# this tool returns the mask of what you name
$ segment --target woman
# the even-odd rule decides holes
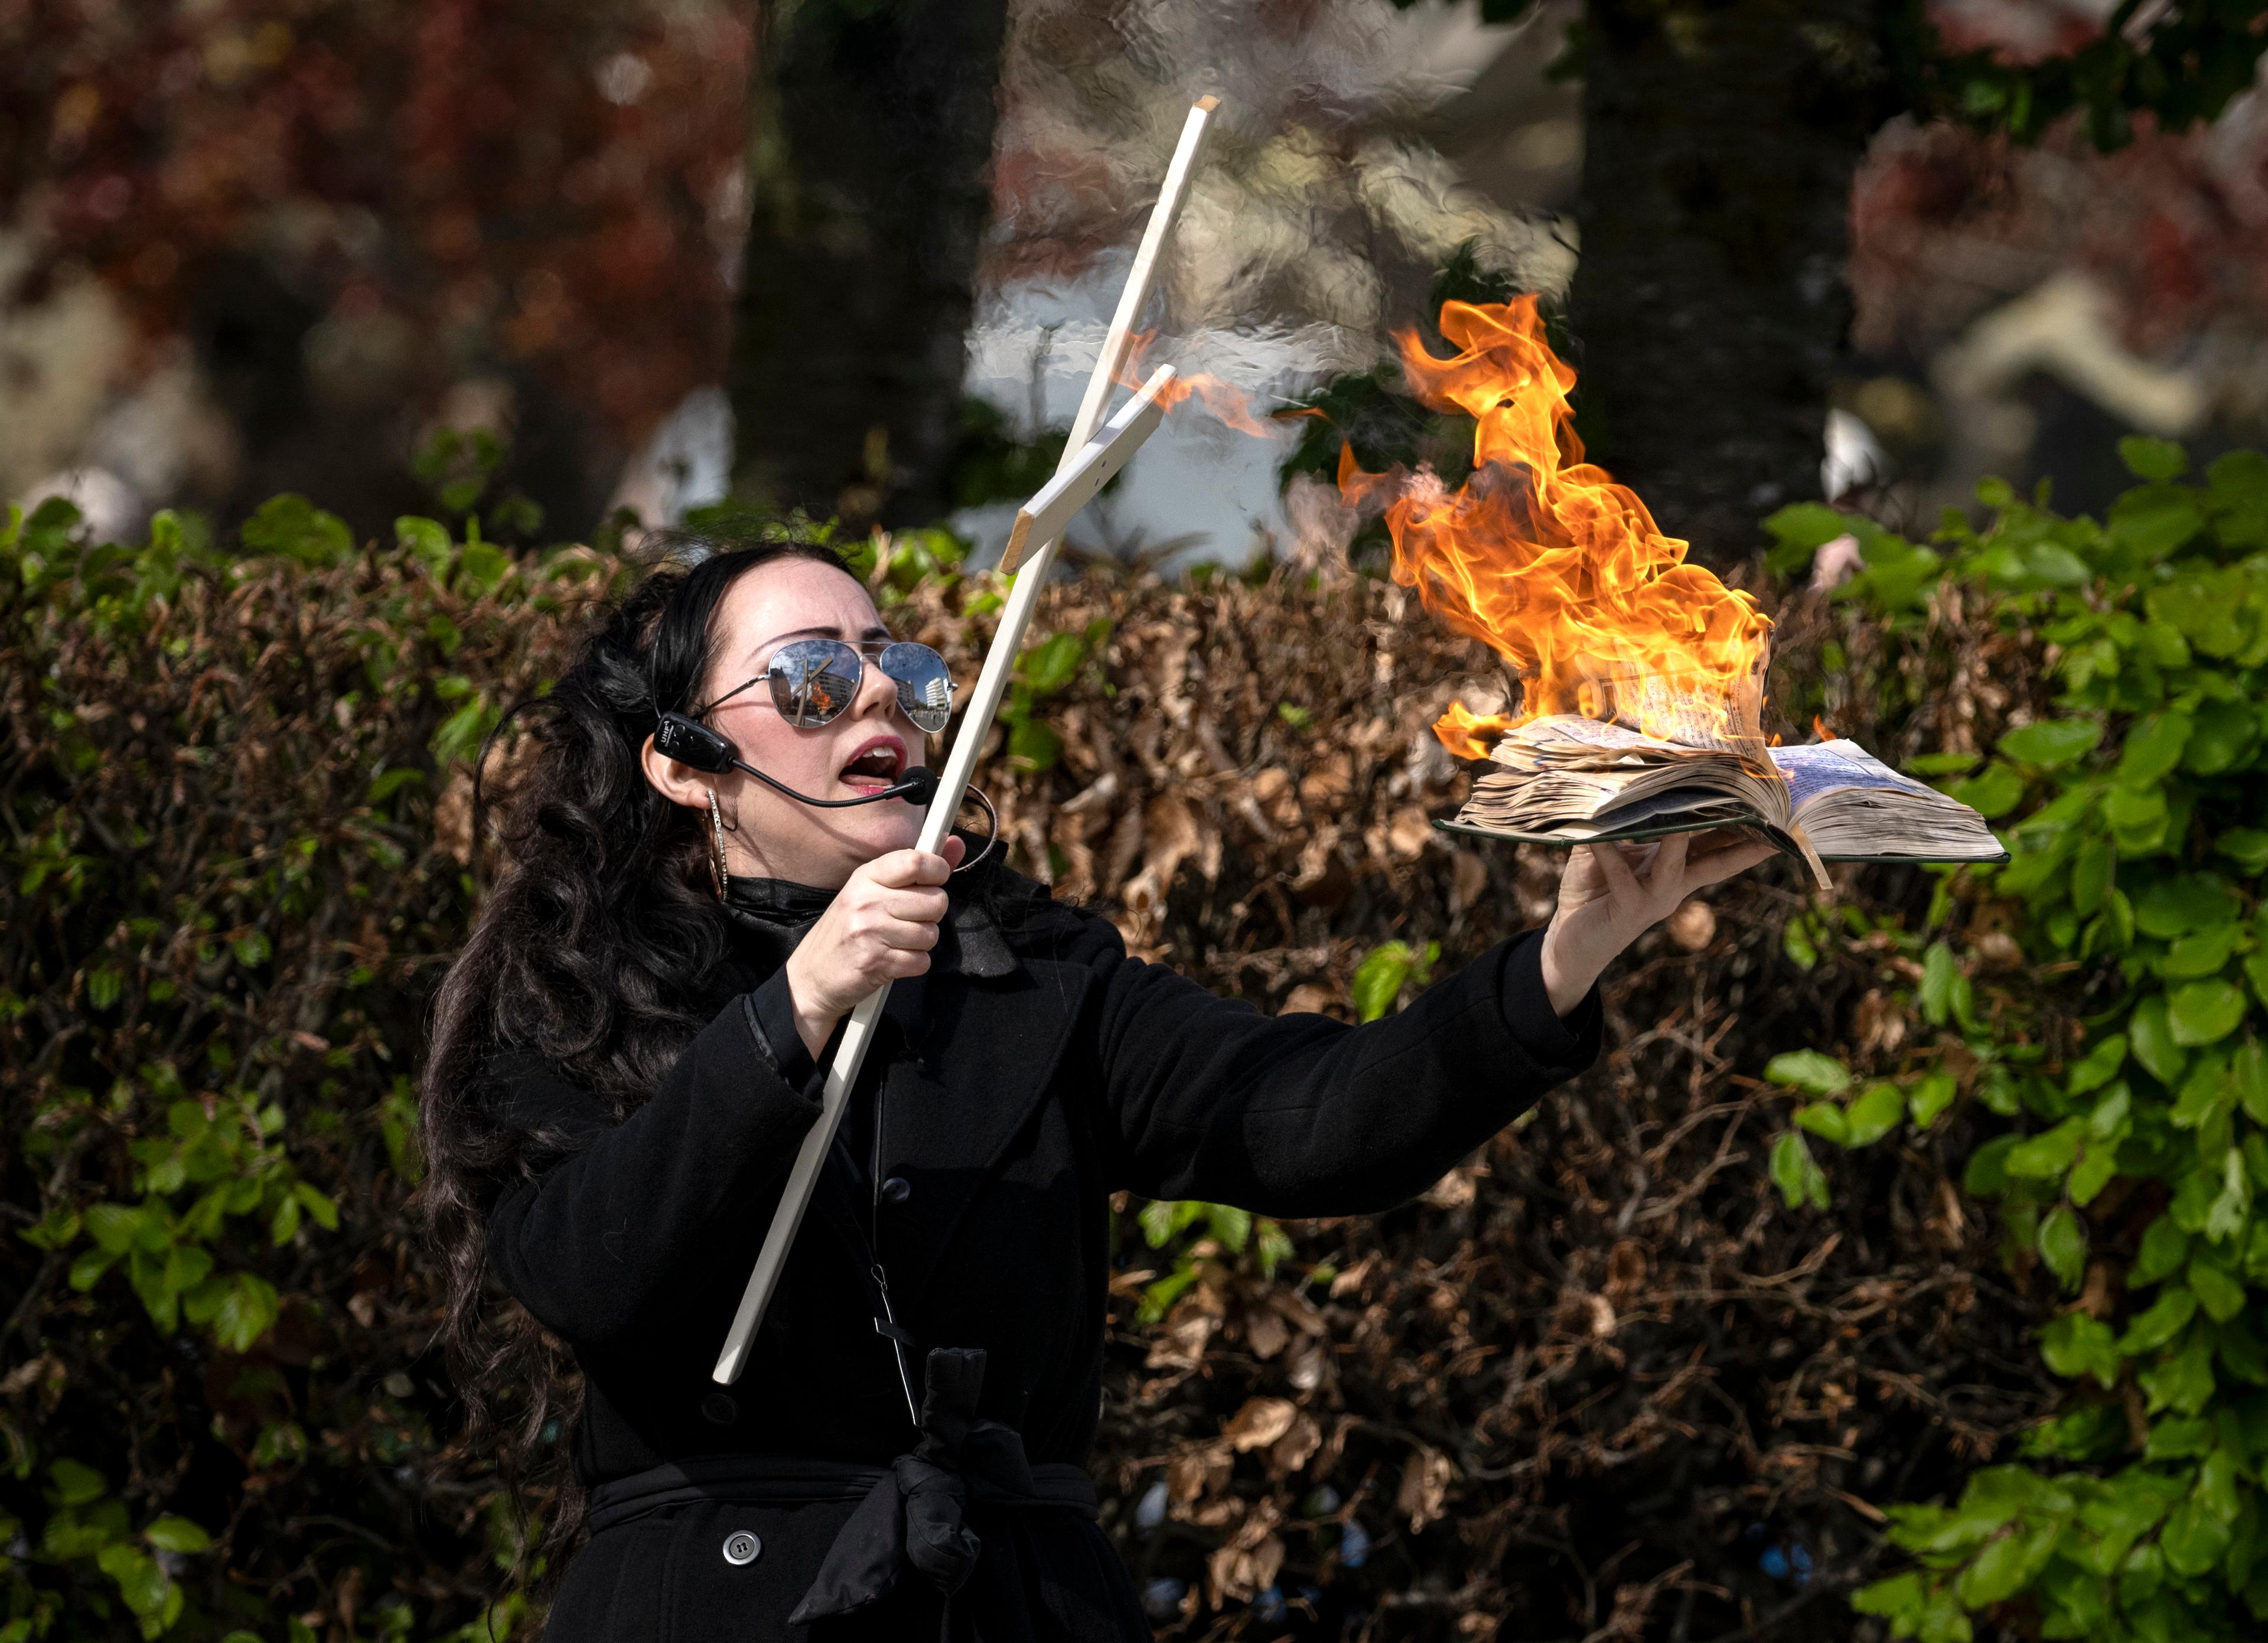
[[[1218,1201],[1292,1218],[1383,1211],[1416,1193],[1596,1054],[1594,979],[1614,955],[1692,890],[1761,859],[1764,846],[1577,854],[1548,930],[1512,937],[1391,1018],[1358,1028],[1312,1013],[1268,1018],[1127,954],[1108,920],[1058,904],[991,857],[957,874],[966,844],[914,851],[922,814],[902,798],[819,809],[738,770],[707,775],[655,749],[660,715],[680,712],[728,738],[742,761],[812,800],[869,799],[915,763],[950,698],[934,652],[892,645],[861,583],[823,548],[769,544],[656,572],[615,609],[530,721],[537,741],[508,810],[509,867],[440,991],[424,1105],[431,1212],[451,1271],[450,1330],[468,1398],[538,1374],[542,1341],[526,1318],[501,1343],[480,1327],[489,1274],[572,1354],[583,1380],[573,1456],[590,1533],[556,1592],[547,1636],[562,1643],[622,1639],[1148,1639],[1130,1580],[1098,1527],[1085,1462],[1099,1419],[1110,1193]],[[814,1116],[827,1046],[856,1002],[886,980],[896,984],[847,1118],[742,1380],[725,1390],[710,1374],[792,1160]]]

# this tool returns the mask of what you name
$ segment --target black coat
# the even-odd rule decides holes
[[[1027,1460],[1078,1485],[1099,1424],[1110,1194],[1220,1202],[1283,1218],[1381,1212],[1410,1197],[1596,1054],[1596,999],[1563,1025],[1544,995],[1534,934],[1503,942],[1393,1016],[1357,1028],[1315,1013],[1268,1017],[1127,954],[1109,921],[1035,898],[1020,917],[994,917],[963,896],[959,881],[932,973],[895,985],[846,1125],[848,1165],[826,1172],[740,1383],[722,1394],[711,1372],[793,1155],[819,1109],[812,1060],[793,1036],[777,941],[750,922],[717,986],[723,1005],[646,1101],[624,1119],[537,1060],[507,1056],[492,1065],[493,1109],[515,1125],[571,1135],[501,1191],[490,1215],[490,1259],[512,1293],[576,1352],[587,1387],[575,1465],[594,1493],[594,1535],[565,1574],[546,1635],[554,1641],[936,1636],[942,1600],[930,1581],[910,1574],[883,1601],[807,1626],[788,1624],[865,1486],[920,1441],[858,1243],[872,1237],[919,1379],[924,1349],[981,1348],[985,1355],[974,1415],[1018,1433]],[[976,1494],[965,1514],[983,1550],[951,1609],[953,1635],[985,1639],[1147,1639],[1130,1580],[1089,1512],[995,1503],[950,1460],[904,1462],[882,1492]],[[834,1481],[800,1492],[716,1487],[718,1476],[781,1466],[780,1456],[833,1466]],[[914,1538],[952,1536],[912,1512]]]

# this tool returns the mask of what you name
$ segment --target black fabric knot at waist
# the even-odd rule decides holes
[[[934,1349],[927,1354],[919,1444],[883,1468],[784,1456],[708,1456],[596,1485],[590,1497],[589,1527],[594,1534],[664,1507],[706,1499],[787,1506],[855,1499],[856,1507],[827,1551],[813,1584],[790,1618],[799,1625],[864,1608],[892,1593],[909,1566],[949,1597],[967,1582],[983,1550],[980,1536],[964,1520],[969,1501],[989,1506],[1067,1509],[1094,1520],[1099,1508],[1094,1484],[1083,1468],[1067,1463],[1031,1463],[1016,1429],[975,1415],[986,1366],[986,1352],[976,1349]]]

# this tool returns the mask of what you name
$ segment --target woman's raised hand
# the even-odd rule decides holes
[[[1562,1017],[1575,1008],[1608,964],[1643,932],[1667,917],[1695,891],[1742,872],[1772,854],[1774,846],[1736,832],[1697,853],[1690,851],[1695,835],[1680,833],[1653,842],[1580,845],[1572,851],[1560,881],[1557,910],[1546,932],[1541,958],[1543,982],[1552,1006]]]
[[[799,1036],[813,1057],[820,1056],[840,1019],[884,983],[925,973],[949,903],[945,886],[966,848],[961,838],[947,836],[940,854],[910,849],[891,851],[858,867],[792,954],[785,968]]]

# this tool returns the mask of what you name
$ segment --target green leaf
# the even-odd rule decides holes
[[[1089,652],[1086,638],[1079,633],[1060,632],[1020,654],[1018,664],[1019,676],[1030,687],[1035,698],[1043,698],[1059,691],[1072,681]]]
[[[2039,1536],[2013,1531],[1988,1542],[1956,1580],[1955,1590],[1962,1605],[1974,1610],[2010,1598],[2028,1583],[2052,1544],[2052,1529],[2046,1547],[2038,1544]]]
[[[2232,1091],[2255,1124],[2268,1125],[2268,1049],[2259,1040],[2249,1037],[2231,1058],[2229,1077]]]
[[[1011,763],[1021,770],[1039,774],[1052,769],[1060,759],[1063,747],[1061,736],[1051,726],[1035,718],[1025,718],[1012,725],[1008,742]]]
[[[1207,1205],[1206,1218],[1211,1234],[1232,1254],[1241,1253],[1249,1240],[1253,1219],[1250,1212],[1236,1206],[1215,1204]]]
[[[2181,1268],[2188,1256],[2192,1240],[2170,1216],[2161,1214],[2152,1221],[2142,1235],[2135,1264],[2127,1275],[2130,1286],[2157,1282]]]
[[[1807,569],[1820,546],[1852,530],[1852,518],[1821,503],[1800,503],[1785,505],[1763,521],[1764,528],[1774,538],[1774,545],[1765,552],[1765,567],[1774,576],[1787,577]]]
[[[2165,792],[2154,787],[2146,789],[2117,786],[2102,799],[2102,815],[2111,830],[2112,842],[2121,855],[2139,858],[2157,851],[2164,844],[2170,822],[2170,811]]]
[[[2127,731],[2116,774],[2119,782],[2131,788],[2145,789],[2160,781],[2177,765],[2192,732],[2193,721],[2189,714],[2170,708],[2140,718]]]
[[[253,1274],[239,1272],[235,1276],[210,1324],[215,1339],[228,1350],[240,1353],[247,1351],[273,1326],[278,1313],[278,1295],[272,1286]]]
[[[1818,1094],[1830,1094],[1840,1091],[1851,1083],[1851,1072],[1839,1062],[1816,1050],[1801,1050],[1784,1052],[1772,1057],[1765,1068],[1765,1076],[1771,1082],[1799,1088]]]
[[[2071,1379],[2091,1374],[2106,1390],[2117,1383],[2120,1361],[2114,1333],[2107,1325],[2077,1310],[2058,1315],[2041,1331],[2042,1358],[2055,1374]]]
[[[253,554],[284,557],[313,568],[341,564],[354,552],[354,536],[342,519],[313,505],[302,496],[285,492],[266,501],[240,527],[239,534],[246,548]]]
[[[2196,1295],[2184,1286],[2168,1285],[2147,1309],[2130,1322],[2121,1349],[2126,1355],[2135,1355],[2161,1348],[2190,1323],[2198,1308]]]
[[[146,1540],[161,1550],[181,1554],[192,1554],[206,1551],[211,1544],[210,1536],[194,1521],[179,1516],[166,1515],[155,1520],[143,1532]]]
[[[510,555],[495,545],[482,542],[468,542],[459,552],[456,572],[451,582],[454,591],[471,600],[485,597],[500,585],[514,567]]]
[[[1849,1603],[1857,1613],[1891,1618],[1896,1625],[1894,1635],[1903,1638],[1916,1634],[1915,1621],[1927,1607],[1928,1600],[1918,1573],[1909,1571],[1866,1586],[1852,1595]]]
[[[2233,954],[2239,938],[2239,926],[2230,923],[2178,938],[2157,966],[2161,975],[2169,979],[2178,980],[2213,976],[2221,971]]]
[[[1946,790],[1951,798],[1975,809],[1989,821],[2014,810],[2022,800],[2025,790],[2022,776],[2010,765],[1996,761],[1978,775],[1954,784]]]
[[[2203,528],[2205,518],[2196,492],[2173,483],[2141,485],[2121,495],[2110,505],[2105,522],[2112,540],[2121,547],[2146,560],[2159,560],[2187,542]]]
[[[397,547],[412,556],[429,574],[438,577],[446,573],[453,556],[453,545],[449,531],[436,520],[418,516],[401,516],[394,522]]]
[[[2073,1065],[2067,1079],[2066,1091],[2074,1096],[2094,1091],[2110,1082],[2124,1065],[2129,1048],[2128,1039],[2124,1034],[2114,1034],[2095,1044],[2081,1060]]]
[[[332,1198],[308,1183],[299,1182],[293,1184],[292,1194],[316,1223],[327,1231],[335,1231],[340,1222],[336,1205]]]
[[[2215,851],[2235,861],[2248,876],[2257,877],[2268,873],[2268,831],[2247,828],[2235,828],[2221,832],[2214,840]]]
[[[2042,1220],[2036,1244],[2043,1263],[2068,1291],[2076,1288],[2083,1275],[2088,1241],[2080,1218],[2069,1208],[2059,1206]]]
[[[2134,904],[2135,926],[2146,934],[2166,939],[2229,923],[2240,915],[2239,903],[2225,879],[2215,873],[2191,873],[2159,878],[2144,890]]]
[[[2213,1568],[2227,1550],[2231,1538],[2230,1527],[2193,1498],[2176,1507],[2160,1532],[2159,1544],[2168,1564],[2176,1573],[2191,1577],[2201,1576]]]
[[[107,1481],[99,1472],[73,1459],[61,1458],[49,1464],[48,1474],[62,1505],[68,1507],[85,1506],[99,1499],[107,1492]]]
[[[2116,866],[2116,855],[2107,836],[2094,835],[2082,841],[2073,862],[2070,894],[2073,909],[2083,917],[2096,912],[2111,884]]]
[[[2070,1168],[2076,1156],[2081,1132],[2081,1121],[2070,1118],[2049,1130],[2019,1141],[2007,1153],[2001,1166],[2007,1175],[2020,1178],[2043,1179],[2058,1175]]]
[[[2208,1261],[2201,1255],[2190,1263],[2184,1279],[2198,1298],[2202,1309],[2217,1322],[2227,1323],[2244,1310],[2247,1298],[2244,1286],[2226,1269]]]
[[[37,1247],[52,1251],[64,1249],[77,1237],[82,1225],[81,1215],[67,1203],[57,1203],[51,1205],[41,1219],[18,1234],[21,1238]]]
[[[2148,481],[2168,481],[2181,477],[2190,469],[2187,455],[2179,445],[2162,439],[2133,434],[2119,439],[2117,448],[2121,460],[2136,477]]]
[[[2066,1179],[2066,1191],[2073,1203],[2082,1207],[2092,1202],[2117,1174],[2117,1154],[2115,1142],[2093,1139],[2088,1140],[2080,1156]]]
[[[2178,1083],[2188,1053],[2176,1043],[2169,1020],[2168,1002],[2164,995],[2152,995],[2137,1005],[2127,1024],[2135,1059],[2161,1084],[2170,1088]]]
[[[1946,942],[1933,942],[1926,954],[1918,996],[1925,1016],[1933,1025],[1942,1025],[1948,1019],[1956,982],[1961,979],[1954,955]]]
[[[1846,1113],[1846,1134],[1843,1144],[1850,1147],[1867,1146],[1888,1133],[1904,1116],[1906,1096],[1896,1085],[1885,1082],[1875,1085],[1851,1104]]]
[[[1782,1133],[1772,1147],[1770,1161],[1771,1174],[1788,1208],[1799,1208],[1807,1203],[1822,1211],[1829,1206],[1829,1190],[1826,1179],[1800,1133],[1792,1130]]]
[[[1999,751],[2012,759],[2044,770],[2060,768],[2092,750],[2101,740],[2103,726],[2098,722],[2088,719],[2066,718],[2036,721],[2005,734],[1997,744]]]
[[[2196,1130],[2206,1125],[2227,1110],[2233,1095],[2225,1060],[2218,1056],[2206,1056],[2197,1063],[2178,1090],[2175,1104],[2166,1116],[2176,1128]]]
[[[1972,1152],[1963,1169],[1962,1189],[1974,1197],[1992,1197],[2007,1190],[2006,1160],[2021,1138],[2013,1135],[2003,1135],[1985,1143]]]
[[[2183,754],[2183,766],[2198,774],[2216,775],[2233,770],[2252,748],[2259,735],[2258,722],[2244,704],[2236,702],[2210,701],[2201,704],[2193,716],[2193,727]]]
[[[406,786],[423,783],[426,778],[423,771],[412,768],[403,768],[383,772],[373,779],[366,795],[367,801],[373,806],[382,804],[394,793]]]
[[[1795,1112],[1793,1121],[1798,1126],[1838,1146],[1847,1145],[1849,1126],[1843,1109],[1830,1101],[1808,1104]]]
[[[115,1543],[102,1549],[97,1558],[98,1567],[117,1585],[121,1595],[129,1609],[140,1616],[152,1616],[163,1610],[172,1586],[154,1559],[124,1543]]]
[[[1914,1087],[1909,1098],[1911,1118],[1917,1128],[1927,1129],[1955,1100],[1958,1092],[1958,1084],[1951,1073],[1940,1069],[1928,1074]]]
[[[2230,983],[2217,978],[2190,982],[2176,989],[2169,996],[2167,1012],[2171,1037],[2176,1044],[2192,1048],[2215,1043],[2234,1030],[2243,1018],[2246,1007],[2242,991]]]
[[[231,944],[232,952],[239,964],[247,969],[257,968],[266,963],[271,954],[272,949],[268,937],[263,931],[255,928],[247,930],[235,938]]]
[[[1399,941],[1388,941],[1372,949],[1359,965],[1351,984],[1351,1000],[1359,1020],[1366,1022],[1379,1020],[1392,1009],[1411,972],[1416,958],[1408,944]]]
[[[1904,769],[1911,774],[1926,777],[1967,773],[1979,763],[1981,755],[1973,752],[1941,751],[1917,755],[1904,762]]]

